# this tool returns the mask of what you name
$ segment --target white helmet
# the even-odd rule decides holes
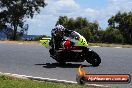
[[[56,31],[64,31],[65,29],[63,25],[58,25],[55,27]]]

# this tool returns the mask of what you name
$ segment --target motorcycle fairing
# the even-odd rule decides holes
[[[73,41],[75,44],[75,46],[83,46],[87,47],[88,45],[88,44],[85,38],[77,32],[75,31],[74,30],[71,34],[72,37],[75,37],[70,41]]]
[[[42,40],[40,40],[41,43],[43,47],[50,48],[49,43],[51,38],[42,38]]]
[[[83,36],[80,36],[80,37],[77,43],[78,43],[79,46],[83,46],[87,47],[88,45],[87,41],[86,40]]]

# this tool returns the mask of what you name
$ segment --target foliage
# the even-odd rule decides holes
[[[124,38],[123,42],[132,44],[132,12],[127,12],[129,13],[125,12],[123,13],[119,12],[114,16],[113,16],[108,20],[109,26],[111,26],[113,28],[119,29],[122,34]]]
[[[56,24],[60,24],[62,25],[66,28],[71,30],[75,30],[84,36],[87,40],[87,41],[91,42],[112,43],[127,43],[132,44],[132,12],[123,12],[125,13],[118,12],[116,15],[111,17],[108,21],[109,25],[106,30],[101,30],[97,21],[91,22],[89,22],[89,20],[85,18],[81,17],[73,18],[69,18],[66,16],[60,16]]]
[[[122,43],[123,39],[123,37],[121,33],[118,29],[115,29],[111,27],[108,27],[105,32],[103,36],[103,40],[101,41],[108,43]]]
[[[87,41],[90,41],[90,38],[92,34],[91,33],[90,29],[88,28],[84,28],[80,29],[75,30],[85,37]]]
[[[36,41],[41,40],[43,38],[47,38],[49,36],[43,35],[39,36],[37,36],[33,39]]]
[[[32,17],[36,14],[34,13],[40,13],[40,7],[45,7],[45,5],[46,5],[44,0],[0,0],[0,8],[2,11],[0,13],[0,28],[2,29],[11,28],[13,30],[12,33],[12,39],[15,40],[17,39],[17,35],[20,35],[24,33],[24,32],[28,30],[28,25],[26,24],[24,24],[26,20],[24,19],[27,18],[34,18]]]
[[[59,24],[64,26],[67,27],[68,20],[69,20],[67,16],[60,16],[56,24],[57,26]]]
[[[56,25],[59,24],[63,25],[64,27],[70,30],[75,30],[81,34],[85,37],[87,41],[91,41],[95,39],[93,38],[97,38],[95,36],[98,29],[99,29],[99,25],[97,21],[93,22],[89,22],[86,18],[81,17],[73,18],[69,18],[66,16],[60,16],[56,24]]]

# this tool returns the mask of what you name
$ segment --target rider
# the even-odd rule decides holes
[[[59,49],[61,47],[61,43],[63,38],[64,32],[66,28],[63,28],[65,27],[61,25],[57,25],[57,27],[56,25],[54,29],[52,29],[51,34],[52,38],[51,39],[52,44],[52,48],[57,49]]]
[[[51,32],[52,38],[51,39],[52,45],[51,43],[52,49],[54,49],[58,50],[61,46],[61,42],[63,41],[64,37],[65,35],[65,37],[69,37],[71,35],[72,31],[73,30],[69,30],[67,29],[62,25],[58,25],[56,26],[55,26],[54,30],[53,28]]]

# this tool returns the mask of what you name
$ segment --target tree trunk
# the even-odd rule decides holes
[[[14,40],[18,39],[16,38],[17,36],[16,37],[17,31],[17,27],[18,26],[14,25],[13,37],[13,41]]]
[[[132,36],[130,32],[130,41],[129,39],[130,43],[131,45],[132,43]]]

